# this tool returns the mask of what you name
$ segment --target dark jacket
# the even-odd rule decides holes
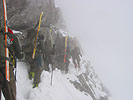
[[[76,46],[71,52],[71,54],[74,60],[75,59],[79,59],[79,54],[82,58],[82,55],[80,51],[79,47]]]

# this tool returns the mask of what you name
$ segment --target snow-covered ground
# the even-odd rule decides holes
[[[106,97],[107,95],[102,89],[101,84],[102,84],[100,80],[97,78],[94,70],[91,66],[90,63],[82,59],[81,64],[81,70],[75,70],[75,69],[72,63],[72,60],[70,60],[69,68],[69,72],[66,74],[64,74],[64,72],[57,69],[56,68],[53,72],[52,85],[51,84],[51,72],[43,71],[41,75],[41,81],[38,87],[36,88],[32,88],[32,86],[33,80],[29,80],[28,73],[28,66],[26,63],[22,62],[18,62],[17,71],[17,79],[16,83],[17,87],[17,100],[96,100],[102,100],[101,97]],[[2,95],[2,100],[4,100],[4,98]],[[108,99],[103,99],[106,100]]]
[[[17,72],[17,100],[91,100],[93,99],[89,96],[85,95],[85,93],[78,90],[69,82],[69,77],[76,79],[75,75],[69,74],[65,74],[63,75],[60,70],[55,70],[53,73],[53,82],[52,86],[50,85],[51,81],[51,73],[49,72],[43,71],[41,75],[41,81],[38,88],[32,88],[32,80],[29,80],[28,77],[28,69],[26,64],[24,63],[18,63]]]

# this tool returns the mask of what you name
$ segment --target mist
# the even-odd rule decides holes
[[[91,65],[93,65],[96,72],[99,76],[100,78],[110,91],[112,96],[112,100],[133,100],[133,95],[132,97],[133,89],[133,77],[132,79],[133,73],[133,60],[132,62],[133,56],[133,23],[133,5],[132,7],[133,1],[131,0],[56,0],[56,5],[60,7],[67,25],[67,27],[70,33],[67,33],[78,38],[84,51],[84,55],[87,59],[91,61]]]

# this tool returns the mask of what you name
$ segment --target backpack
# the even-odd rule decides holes
[[[28,54],[33,52],[34,47],[34,43],[36,36],[36,34],[34,30],[33,33],[31,29],[29,33],[27,33],[27,37],[25,38],[25,42],[23,47],[25,47],[23,49],[25,53],[29,53]]]
[[[5,62],[4,60],[5,58],[5,39],[3,38],[5,38],[1,30],[0,35],[0,66],[1,68],[1,64]]]
[[[5,36],[3,31],[1,29],[0,34],[0,68],[5,66],[5,60],[8,59],[9,61],[9,58],[6,58],[5,53]]]
[[[22,58],[22,55],[20,54],[21,52],[20,46],[18,42],[18,40],[16,36],[8,32],[7,34],[6,32],[8,40],[7,43],[8,41],[7,46],[10,54],[11,55],[14,51],[15,53],[16,54],[12,56],[16,56],[18,58]],[[10,56],[9,57],[8,59],[5,55],[5,35],[3,31],[0,31],[0,68],[3,67],[5,67],[5,60],[9,60],[10,62]],[[10,43],[10,41],[12,38],[14,42]],[[11,49],[14,48],[14,50]]]
[[[45,42],[45,49],[46,47],[45,52],[46,53],[49,55],[50,55],[52,50],[52,45],[51,47],[52,44],[50,39],[46,39]]]

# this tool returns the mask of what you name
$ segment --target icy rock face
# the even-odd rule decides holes
[[[70,81],[75,87],[76,88],[82,92],[85,92],[86,95],[90,95],[91,96],[93,100],[109,100],[108,97],[109,96],[107,92],[105,91],[104,90],[105,87],[104,86],[101,81],[100,81],[98,77],[95,73],[93,67],[90,67],[90,66],[89,62],[84,61],[84,65],[86,69],[85,70],[85,71],[77,76],[78,80],[79,81],[75,81],[71,80]]]
[[[55,7],[54,0],[7,0],[7,10],[9,26],[14,29],[17,30],[23,30],[30,27],[31,29],[31,27],[35,27],[35,26],[37,23],[39,19],[40,14],[41,12],[45,13],[43,15],[42,22],[42,26],[46,26],[50,24],[54,24],[55,22],[54,17],[56,13],[55,11]]]

